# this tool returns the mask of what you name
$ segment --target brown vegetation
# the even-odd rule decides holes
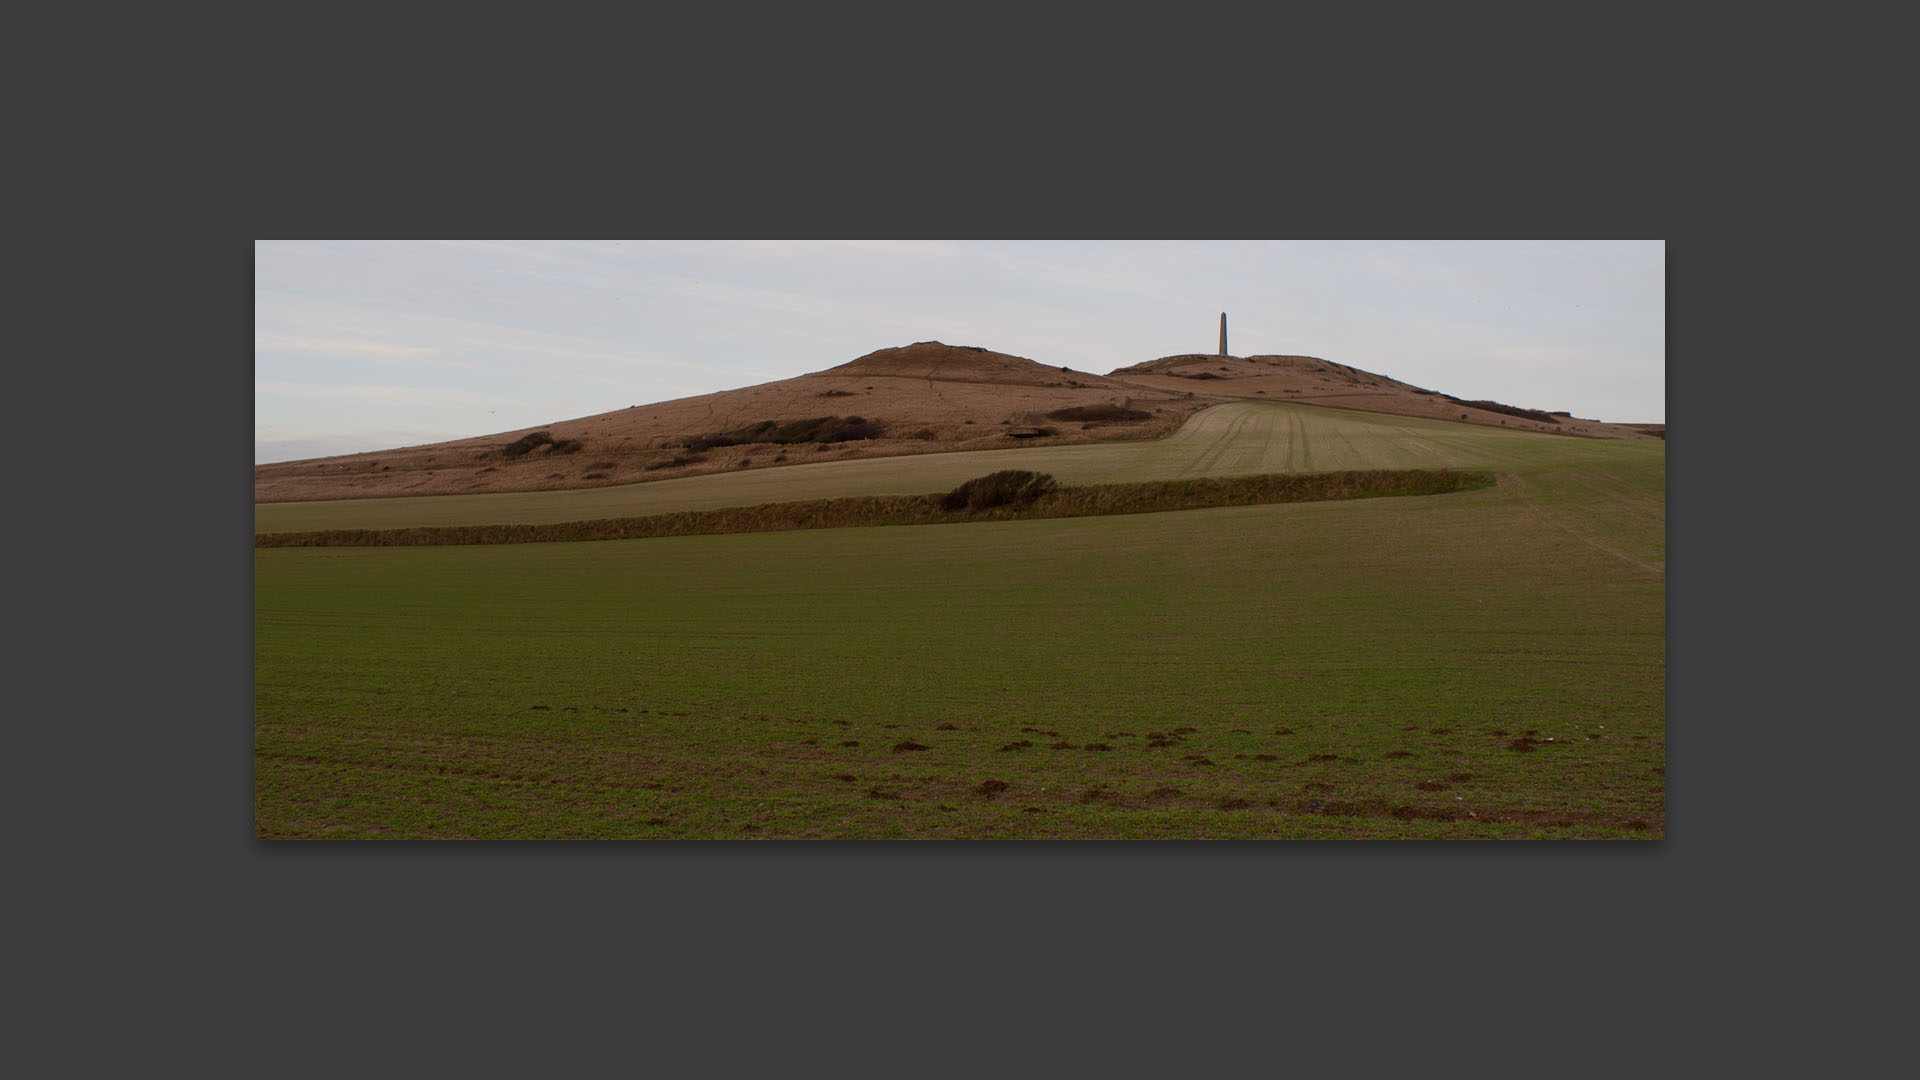
[[[750,447],[764,441],[793,451],[801,462],[832,444],[838,457],[873,457],[1006,447],[1009,428],[1044,430],[1054,443],[1149,439],[1164,436],[1197,410],[1228,401],[1262,398],[1589,437],[1664,438],[1664,425],[1610,424],[1485,402],[1468,402],[1311,356],[1181,354],[1093,375],[977,347],[929,341],[874,352],[829,369],[757,386],[621,409],[531,429],[406,448],[255,466],[255,499],[259,502],[561,489],[606,483],[618,484],[786,464],[788,457],[755,455]],[[822,397],[847,399],[854,417],[875,430],[836,435],[818,414]],[[1038,427],[1045,420],[1080,420],[1081,426],[1066,431]],[[592,465],[581,465],[575,454],[588,450]]]

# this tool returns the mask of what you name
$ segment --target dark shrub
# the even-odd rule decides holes
[[[1030,503],[1058,488],[1058,483],[1051,475],[1023,470],[1003,470],[967,481],[948,493],[942,500],[942,509],[976,511],[1004,505]]]
[[[703,455],[693,454],[691,455],[677,455],[669,460],[652,462],[643,467],[643,471],[653,471],[673,467],[704,462],[708,459]]]
[[[538,446],[553,443],[553,439],[550,433],[546,431],[540,431],[526,435],[502,448],[500,452],[503,456],[512,457],[518,457],[523,456]]]
[[[687,448],[697,451],[720,447],[758,443],[793,444],[814,442],[830,443],[879,438],[882,431],[880,423],[857,416],[842,417],[822,417],[787,422],[763,421],[742,428],[696,436],[688,440]]]
[[[1542,411],[1514,407],[1487,400],[1464,401],[1463,403],[1480,409],[1526,419],[1534,419],[1557,424],[1559,420],[1551,414]]]
[[[582,450],[582,443],[577,440],[560,440],[552,443],[549,449],[549,454],[570,454]]]

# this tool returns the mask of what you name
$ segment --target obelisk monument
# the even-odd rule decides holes
[[[1228,356],[1227,331],[1226,313],[1222,312],[1220,319],[1219,348],[1218,355],[1223,357]]]

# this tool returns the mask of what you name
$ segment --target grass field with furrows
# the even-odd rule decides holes
[[[1125,516],[481,547],[256,550],[256,831],[263,837],[1660,837],[1665,831],[1664,445],[1513,434],[1289,406],[1226,406],[1164,443],[1058,449],[1135,452],[1142,460],[1109,464],[1103,481],[1297,469],[1452,467],[1499,469],[1498,487],[1438,496],[1218,508]],[[973,453],[957,479],[1036,462],[987,461]],[[937,467],[905,492],[950,487]]]

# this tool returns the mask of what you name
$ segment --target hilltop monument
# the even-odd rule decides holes
[[[1223,357],[1228,356],[1227,333],[1227,327],[1226,314],[1223,312],[1220,317],[1220,323],[1218,355]]]

